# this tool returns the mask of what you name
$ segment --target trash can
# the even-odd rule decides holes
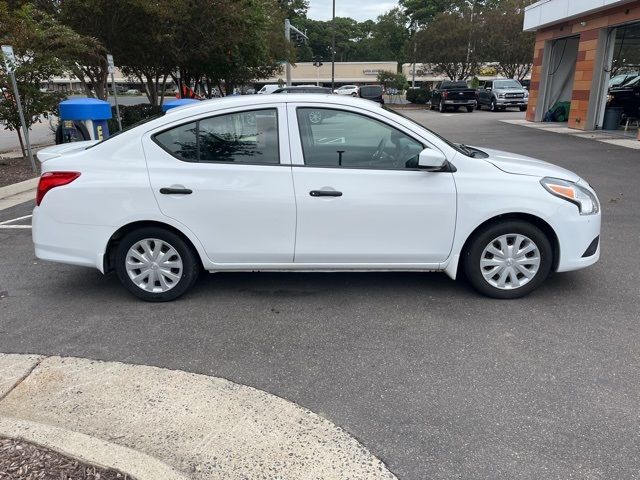
[[[605,112],[602,129],[605,130],[618,130],[624,111],[623,107],[609,107],[605,109]]]

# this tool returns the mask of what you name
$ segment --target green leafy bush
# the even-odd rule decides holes
[[[122,127],[124,129],[150,117],[160,114],[163,111],[161,107],[148,104],[138,104],[134,105],[119,105]],[[108,125],[110,133],[114,133],[118,131],[118,126],[116,116],[116,111],[115,106],[112,106],[112,119],[108,121]]]
[[[431,90],[422,86],[421,88],[410,89],[408,90],[406,96],[407,101],[413,104],[426,104],[431,98]]]

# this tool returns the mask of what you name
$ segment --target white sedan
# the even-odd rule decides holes
[[[356,97],[358,96],[359,88],[358,86],[352,85],[344,85],[334,90],[334,93],[340,95],[347,95],[351,96]]]
[[[43,149],[37,155],[43,166],[33,218],[33,238],[37,258],[96,268],[104,273],[114,271],[127,290],[147,301],[168,301],[183,295],[195,282],[200,271],[443,271],[454,280],[462,270],[477,290],[494,298],[516,298],[532,292],[552,271],[563,272],[587,267],[599,260],[600,206],[592,187],[576,174],[551,164],[517,155],[451,143],[418,124],[372,102],[329,95],[282,94],[277,96],[229,97],[172,109],[168,113],[103,141],[65,144]],[[324,121],[318,125],[309,117],[322,110]]]

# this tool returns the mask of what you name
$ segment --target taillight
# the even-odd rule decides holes
[[[446,98],[444,99],[448,98],[449,94],[449,92],[443,92],[443,98]]]
[[[72,182],[80,176],[80,172],[45,172],[40,178],[38,185],[36,199],[36,204],[38,207],[41,203],[43,198],[47,192],[56,187],[66,185]]]

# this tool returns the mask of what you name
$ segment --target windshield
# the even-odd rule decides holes
[[[517,81],[515,80],[502,80],[500,81],[494,81],[494,88],[497,89],[521,89],[523,88],[521,84]]]
[[[628,87],[629,86],[636,86],[640,85],[640,76],[639,76],[634,79],[630,81],[623,84],[622,86]]]
[[[382,107],[387,111],[399,116],[409,121],[415,125],[427,131],[432,134],[452,148],[458,152],[466,156],[473,157],[477,156],[473,148],[473,150],[466,146],[461,144],[456,144],[443,137],[437,133],[433,131],[428,128],[396,110],[386,107]]]

